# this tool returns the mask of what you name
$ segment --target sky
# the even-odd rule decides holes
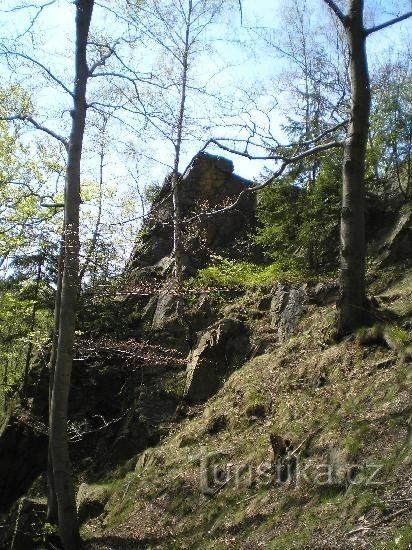
[[[264,111],[274,101],[281,99],[273,88],[274,76],[287,65],[273,51],[263,45],[253,45],[250,38],[271,28],[278,27],[284,13],[285,0],[242,0],[243,27],[241,26],[237,0],[223,23],[210,31],[214,49],[211,55],[202,55],[198,73],[203,76],[214,73],[217,66],[231,65],[219,74],[218,86],[226,96],[226,100],[243,93],[242,88],[258,91],[268,91],[257,101]],[[39,58],[71,87],[74,16],[74,5],[67,0],[57,0],[54,4],[44,9],[33,28],[37,34],[32,43],[26,38],[30,54]],[[173,152],[168,143],[161,139],[133,137],[126,126],[118,126],[111,137],[112,141],[126,146],[129,142],[135,146],[138,160],[137,167],[142,186],[156,182],[160,183],[169,169]],[[32,68],[20,73],[16,76],[32,91],[41,120],[53,128],[62,129],[62,120],[69,121],[68,110],[71,106],[66,95],[53,86],[45,87],[43,82],[35,80]],[[371,68],[387,49],[396,50],[400,45],[411,44],[412,19],[396,26],[372,35],[368,40],[368,53]],[[412,0],[365,0],[367,18],[377,24],[412,7]],[[7,12],[7,7],[15,7],[16,2],[5,0],[0,11],[0,36],[14,36],[27,26],[27,16],[24,11]],[[115,148],[111,151],[107,171],[109,177],[121,185],[127,185],[130,166],[126,166],[125,159]],[[241,158],[225,153],[220,153],[234,160],[235,171],[244,177],[252,179],[257,178],[265,163]],[[197,139],[189,140],[184,149],[181,165],[182,170],[209,136],[204,132]],[[96,9],[94,16],[94,28],[105,27],[115,33],[117,29],[112,17]],[[282,138],[281,123],[283,119],[278,112],[271,115],[274,132]],[[0,67],[0,81],[5,82],[15,77],[3,63]],[[325,11],[322,0],[307,0],[308,9],[314,10],[314,18],[319,8]],[[88,177],[94,177],[96,170],[95,162],[90,159],[84,169]],[[150,65],[153,53],[148,49],[141,54],[142,64]],[[193,106],[198,113],[206,112],[208,107],[203,101]],[[231,135],[235,137],[232,131],[221,127],[219,136]],[[263,116],[255,112],[256,121]],[[219,34],[225,37],[225,41],[218,40]],[[340,4],[344,10],[346,2],[342,0]],[[106,0],[106,5],[112,6],[112,2]],[[94,91],[95,96],[99,91],[98,87]]]

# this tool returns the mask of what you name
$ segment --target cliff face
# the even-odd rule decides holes
[[[225,158],[202,152],[195,157],[186,173],[181,176],[180,185],[180,193],[182,206],[183,246],[186,257],[186,273],[191,274],[208,263],[212,254],[224,256],[230,258],[256,259],[258,253],[255,246],[251,245],[248,235],[256,225],[255,213],[256,205],[255,193],[245,194],[233,210],[208,217],[207,213],[234,203],[241,192],[248,189],[253,183],[234,174],[233,163]],[[171,254],[173,247],[173,236],[172,223],[173,217],[170,178],[167,178],[154,201],[150,212],[144,224],[133,253],[129,268],[136,269],[151,266],[162,266],[168,263],[164,260]]]

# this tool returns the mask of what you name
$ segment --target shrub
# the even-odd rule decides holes
[[[268,258],[273,259],[285,269],[308,271],[322,273],[335,269],[338,264],[340,195],[341,179],[341,154],[333,153],[324,160],[314,183],[306,187],[296,185],[297,173],[290,174],[266,188],[259,194],[257,215],[260,225],[255,238],[256,242],[263,247]]]
[[[275,283],[281,281],[298,281],[303,280],[304,275],[300,270],[294,269],[285,270],[281,264],[276,262],[266,266],[257,265],[252,263],[244,262],[237,262],[226,259],[220,259],[216,265],[202,269],[192,283],[195,287],[220,287],[237,289],[242,289],[255,287],[270,286]]]

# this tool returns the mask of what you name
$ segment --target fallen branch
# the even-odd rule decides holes
[[[346,536],[351,536],[357,533],[364,531],[368,531],[373,529],[399,516],[408,511],[411,511],[411,507],[407,506],[397,511],[392,513],[378,521],[368,525],[358,527],[346,533]]]

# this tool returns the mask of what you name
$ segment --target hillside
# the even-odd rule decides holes
[[[167,179],[152,207],[154,214],[143,228],[124,276],[97,292],[82,294],[71,385],[68,430],[82,536],[88,548],[409,548],[412,543],[411,513],[412,435],[411,365],[412,351],[412,270],[410,264],[411,225],[409,209],[383,211],[379,203],[371,203],[368,221],[370,261],[368,273],[368,293],[374,317],[372,324],[340,340],[333,329],[339,288],[335,277],[281,269],[278,264],[239,261],[263,258],[249,232],[256,224],[256,201],[245,201],[238,211],[213,223],[200,217],[190,228],[185,266],[188,278],[177,285],[171,276],[171,232],[172,204],[162,199],[169,186]],[[0,433],[1,548],[60,548],[55,528],[46,521],[49,367],[49,349],[43,349],[30,373],[25,397],[17,386]],[[247,186],[248,182],[232,174],[234,166],[219,157],[202,155],[187,177],[189,210],[196,208],[196,195],[210,204],[232,193],[232,185]]]
[[[187,409],[186,416],[160,444],[143,452],[131,464],[132,471],[119,480],[115,471],[103,477],[95,488],[107,500],[102,515],[83,524],[83,534],[92,539],[91,548],[407,548],[412,544],[411,507],[412,467],[411,444],[411,349],[405,349],[410,332],[390,326],[387,341],[379,335],[362,333],[334,345],[328,338],[334,307],[310,305],[292,337],[253,359],[228,376],[220,390],[206,404]],[[257,291],[230,302],[230,315],[246,317],[255,334],[270,330],[270,313],[262,305],[262,296]],[[410,327],[412,272],[408,270],[388,285],[378,296],[386,306],[403,315],[405,326]],[[271,470],[274,456],[270,435],[292,442],[282,458],[280,470]],[[290,478],[282,479],[284,466],[290,467]],[[206,485],[201,493],[202,476],[210,477]],[[210,480],[213,464],[217,479]],[[209,473],[204,474],[207,461]]]
[[[186,335],[176,330],[176,317],[166,313],[158,336],[166,345],[143,346],[112,333],[111,340],[80,343],[81,360],[76,361],[72,399],[71,434],[84,432],[71,446],[76,475],[82,532],[89,548],[409,548],[412,541],[411,513],[411,353],[410,344],[412,271],[400,266],[371,275],[371,290],[387,312],[398,314],[397,325],[378,319],[376,325],[338,343],[330,337],[334,313],[333,284],[276,284],[270,288],[255,288],[245,292],[220,293],[208,300],[216,327],[223,319],[241,323],[249,336],[249,359],[243,364],[226,363],[218,391],[205,402],[192,404],[182,398],[186,379],[185,355]],[[43,475],[6,520],[11,529],[3,547],[14,537],[14,548],[42,547],[45,506]],[[293,295],[297,289],[303,305],[292,324],[284,325],[287,302],[279,310],[279,291]],[[200,312],[206,311],[204,296],[186,301],[185,320],[194,324]],[[181,345],[181,353],[169,346],[168,340]],[[95,423],[98,415],[104,416],[105,427]],[[223,350],[216,348],[215,361],[219,362]],[[279,331],[279,326],[288,327],[289,334]],[[34,403],[43,401],[34,395]]]

